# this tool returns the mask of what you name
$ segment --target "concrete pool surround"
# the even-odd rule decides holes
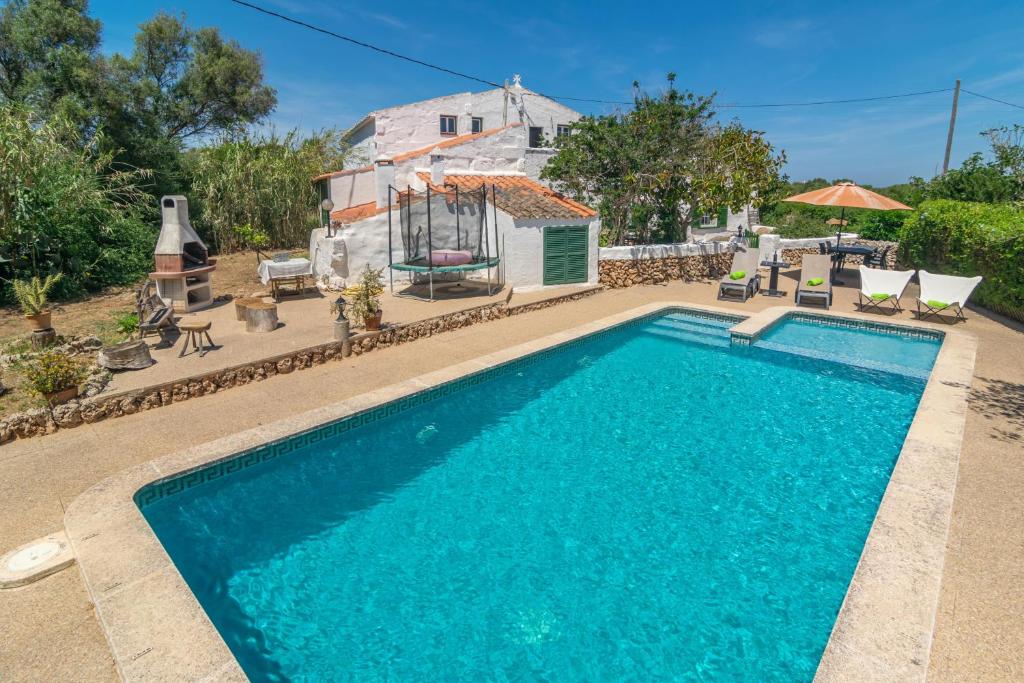
[[[88,489],[69,505],[64,517],[67,535],[120,675],[126,680],[177,679],[246,680],[245,674],[142,515],[134,496],[146,487],[206,469],[210,465],[317,428],[464,378],[481,375],[498,366],[634,321],[677,310],[743,319],[737,310],[672,302],[646,305],[480,357],[129,468]],[[943,335],[943,342],[887,486],[815,676],[822,681],[875,680],[924,680],[927,671],[964,425],[967,394],[973,375],[976,340],[972,333],[925,323],[881,323],[884,327]],[[749,343],[765,330],[790,316],[879,325],[877,317],[854,313],[814,312],[781,306],[754,313],[731,328],[733,343]]]

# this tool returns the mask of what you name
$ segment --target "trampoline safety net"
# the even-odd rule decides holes
[[[486,212],[486,185],[476,189],[451,188],[444,192],[426,191],[402,191],[399,195],[400,234],[404,258],[402,264],[392,264],[406,270],[458,271],[486,267],[497,255],[496,245],[490,243],[495,237],[488,232]]]

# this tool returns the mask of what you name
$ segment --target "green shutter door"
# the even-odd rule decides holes
[[[543,284],[552,285],[586,282],[588,278],[588,254],[589,232],[588,226],[553,226],[544,228],[544,266]]]
[[[722,207],[718,209],[717,218],[717,228],[722,229],[726,228],[728,224],[728,207]]]

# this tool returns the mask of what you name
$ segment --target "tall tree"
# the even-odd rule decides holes
[[[714,122],[713,98],[677,90],[674,75],[669,73],[667,89],[658,96],[646,95],[635,86],[634,107],[630,111],[596,117],[585,117],[575,124],[571,135],[557,139],[558,150],[541,175],[578,200],[598,203],[609,242],[617,243],[630,231],[641,241],[675,241],[686,238],[686,230],[696,209],[726,207],[740,211],[746,204],[760,205],[776,185],[785,154],[776,152],[761,133],[743,128],[738,122],[722,125]]]
[[[97,51],[100,43],[100,22],[87,16],[87,0],[9,0],[0,10],[0,102],[24,106],[73,122],[79,128],[89,128],[95,114],[94,102],[102,81]]]
[[[119,159],[137,166],[151,168],[158,173],[158,187],[172,185],[180,179],[180,151],[186,143],[203,138],[236,133],[266,117],[276,105],[276,92],[264,83],[261,60],[257,53],[243,49],[237,42],[224,40],[215,28],[192,29],[179,17],[161,13],[139,27],[132,56],[113,55],[109,64],[110,87],[105,91],[104,122],[108,137],[122,150]]]

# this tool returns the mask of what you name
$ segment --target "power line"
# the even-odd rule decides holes
[[[950,91],[952,88],[937,89],[898,94],[858,98],[854,98],[800,102],[741,104],[726,104],[714,105],[719,108],[759,108],[782,107],[797,107],[867,102],[919,96]]]
[[[504,88],[499,83],[412,57],[353,38],[280,13],[243,0],[229,0],[235,4],[304,28],[405,61],[451,75],[487,85],[496,88]],[[745,104],[741,103],[723,104],[716,104],[712,106],[719,109],[760,108],[802,107],[879,101],[920,96],[951,91],[952,87],[880,96],[799,102],[767,103]],[[542,96],[553,100],[618,105],[633,105],[634,101],[625,101],[555,95],[539,92],[523,94]],[[1024,110],[1023,106],[963,89],[962,91],[977,97]]]
[[[358,40],[279,13],[242,0],[229,0],[233,3],[305,28],[366,48],[403,60],[452,75],[486,84],[491,86],[501,88],[500,84],[491,81],[433,64]]]
[[[988,100],[1002,104],[1012,107],[1024,110],[1024,106],[988,96],[977,93],[966,89],[962,89],[962,92],[969,94],[973,96]]]

